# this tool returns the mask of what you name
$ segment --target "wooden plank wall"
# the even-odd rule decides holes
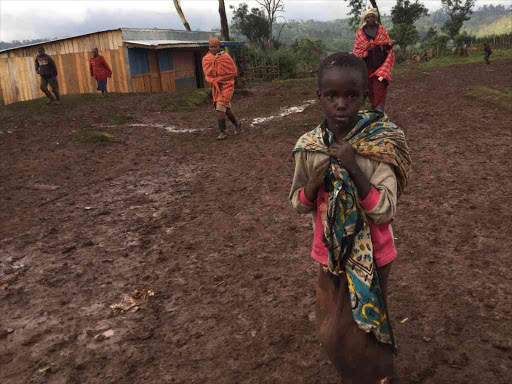
[[[175,82],[176,77],[176,73],[175,69],[170,71],[161,71],[162,89],[162,91],[167,92],[171,92],[171,93],[176,91]]]
[[[186,78],[195,77],[194,52],[185,50],[172,50],[172,57],[174,66],[174,70],[161,72],[162,87],[162,91],[167,92],[175,92],[177,89],[176,84],[176,80]]]
[[[151,77],[151,92],[161,92],[162,90],[160,70],[159,57],[157,50],[148,50],[148,58]]]
[[[45,44],[43,45],[47,54],[51,56],[57,65],[59,86],[61,94],[84,93],[98,92],[96,82],[90,75],[89,62],[92,48],[97,47],[109,64],[113,72],[112,78],[108,80],[108,90],[114,92],[129,92],[131,87],[131,77],[125,64],[123,43],[121,31],[109,31]],[[44,96],[39,88],[40,76],[36,74],[34,64],[38,46],[23,48],[7,52],[0,55],[0,99],[5,104],[29,100]]]
[[[141,75],[137,75],[132,77],[132,80],[133,92],[142,93],[148,93],[152,92],[151,83],[151,74],[145,74]]]

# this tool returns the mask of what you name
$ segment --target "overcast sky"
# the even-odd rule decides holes
[[[181,21],[176,13],[172,0],[70,0],[50,1],[0,0],[0,40],[4,41],[71,36],[101,30],[123,27],[150,27],[184,29]],[[303,19],[330,20],[347,17],[348,9],[345,1],[339,0],[285,0],[285,18],[299,20]],[[193,30],[210,30],[219,26],[218,0],[181,0],[182,9]],[[379,6],[384,13],[388,13],[397,0],[378,0]],[[511,0],[477,0],[477,7],[487,4],[508,4]],[[440,8],[440,0],[421,0],[431,11]],[[227,7],[243,2],[239,0],[225,0]],[[253,1],[245,1],[252,7],[258,5]],[[228,18],[231,19],[231,12],[228,8]]]

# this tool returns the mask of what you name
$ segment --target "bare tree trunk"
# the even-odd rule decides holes
[[[227,18],[226,13],[224,0],[219,0],[219,10],[221,25],[222,36],[225,41],[229,41],[230,40],[229,33],[229,27]]]
[[[273,42],[273,25],[274,21],[272,20],[270,20],[269,25],[269,38],[268,47],[271,48],[272,48]]]
[[[190,25],[188,23],[186,19],[179,3],[179,0],[173,0],[175,7],[187,31],[191,31]]]

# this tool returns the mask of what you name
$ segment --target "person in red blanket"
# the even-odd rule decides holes
[[[235,134],[240,134],[241,123],[234,115],[231,109],[231,101],[234,91],[235,78],[238,73],[237,68],[233,60],[228,53],[220,52],[220,40],[216,38],[212,38],[209,42],[209,51],[203,59],[202,64],[207,82],[211,84],[214,107],[217,113],[218,124],[220,133],[217,139],[222,140],[227,138],[225,131],[226,129],[226,115],[235,127]]]
[[[91,77],[95,78],[97,82],[98,87],[97,89],[101,91],[103,96],[107,96],[107,79],[112,76],[112,72],[107,62],[104,57],[98,54],[98,49],[94,48],[92,51],[92,56],[90,59],[90,71]]]
[[[367,67],[369,77],[368,88],[369,93],[368,96],[374,110],[383,112],[385,107],[387,92],[387,88],[391,81],[395,58],[393,47],[396,43],[396,40],[391,40],[386,30],[382,25],[378,23],[378,9],[372,8],[363,13],[362,18],[362,26],[358,31],[355,39],[353,53],[363,59]]]

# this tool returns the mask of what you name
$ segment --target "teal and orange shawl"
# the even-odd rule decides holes
[[[329,194],[328,210],[324,220],[324,236],[327,240],[329,252],[329,272],[335,275],[346,273],[351,300],[353,317],[361,329],[373,333],[380,342],[394,345],[391,327],[379,285],[369,227],[358,207],[356,189],[348,173],[334,157],[330,157],[331,162],[324,180],[326,190]],[[344,139],[350,143],[359,155],[381,162],[391,164],[397,176],[399,196],[406,186],[411,166],[409,151],[403,131],[388,120],[386,115],[375,111],[359,112],[360,120]],[[302,151],[323,153],[329,156],[329,147],[335,143],[334,134],[323,124],[301,137],[294,148],[294,152]]]

